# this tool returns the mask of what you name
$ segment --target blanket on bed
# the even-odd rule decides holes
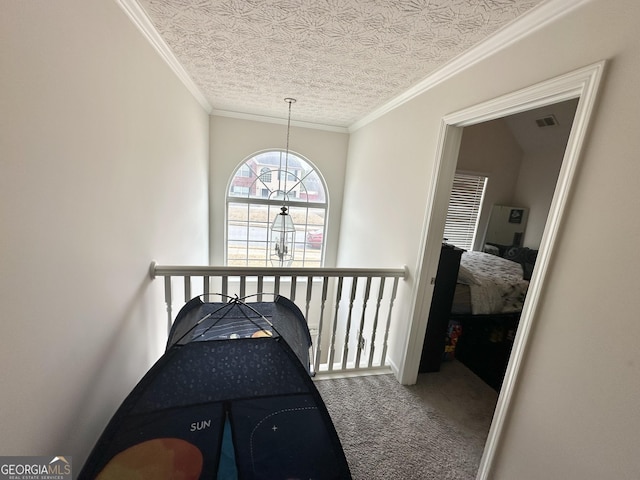
[[[480,314],[511,313],[521,311],[529,284],[523,277],[523,270],[520,264],[488,253],[472,251],[462,253],[458,282],[469,285],[471,300],[471,306],[472,314],[476,315]]]

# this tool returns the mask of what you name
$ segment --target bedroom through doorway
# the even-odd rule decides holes
[[[460,275],[455,285],[447,332],[445,361],[454,359],[462,363],[496,391],[500,390],[512,348],[529,284],[533,273],[576,111],[579,99],[575,98],[500,118],[464,127],[455,172],[463,172],[467,175],[481,175],[487,178],[472,248],[461,253],[460,270],[466,275]],[[439,275],[444,266],[439,263]]]

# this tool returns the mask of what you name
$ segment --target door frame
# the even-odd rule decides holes
[[[541,242],[534,272],[523,308],[521,318],[476,479],[488,479],[513,397],[545,279],[571,190],[601,80],[606,62],[602,61],[541,83],[456,112],[446,116],[442,120],[432,176],[433,180],[428,196],[414,289],[411,321],[404,359],[398,371],[398,378],[403,385],[416,383],[423,343],[444,230],[446,215],[464,127],[470,126],[575,98],[579,100]]]

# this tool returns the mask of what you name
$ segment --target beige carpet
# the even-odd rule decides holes
[[[479,465],[498,394],[457,361],[444,363],[440,372],[419,375],[418,384],[411,386],[401,386],[392,375],[384,375],[324,380],[315,382],[325,402],[341,440],[354,480],[429,480],[460,480],[474,479]]]

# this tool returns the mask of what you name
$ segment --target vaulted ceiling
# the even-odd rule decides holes
[[[284,97],[297,98],[292,115],[296,120],[332,126],[347,127],[399,96],[445,65],[541,4],[544,0],[404,0],[394,1],[372,0],[125,0],[137,4],[213,110],[282,118],[288,113]]]

